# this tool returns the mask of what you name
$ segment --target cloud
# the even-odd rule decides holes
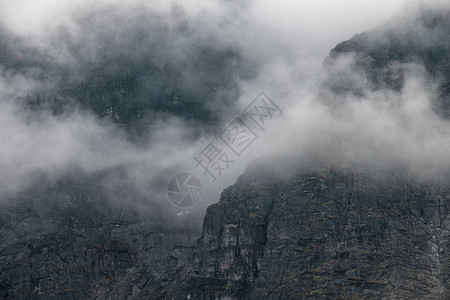
[[[192,157],[214,137],[209,134],[199,135],[197,125],[170,114],[149,114],[146,133],[133,140],[126,128],[140,120],[119,113],[132,111],[133,105],[158,101],[163,85],[175,92],[204,102],[222,128],[263,89],[286,111],[284,119],[260,138],[216,185],[204,182],[208,203],[214,202],[222,189],[233,182],[251,160],[272,153],[293,156],[319,150],[342,160],[360,163],[367,161],[397,161],[407,164],[420,171],[425,164],[429,170],[446,169],[448,158],[443,146],[450,138],[446,122],[434,113],[432,102],[438,92],[429,83],[434,81],[421,66],[413,62],[405,65],[405,84],[400,91],[363,89],[362,97],[346,96],[340,108],[335,110],[323,102],[323,82],[328,73],[322,69],[323,60],[334,45],[358,32],[366,31],[390,19],[406,1],[314,1],[142,1],[134,0],[126,3],[109,0],[95,1],[18,1],[0,2],[0,19],[14,60],[2,60],[3,69],[0,75],[0,139],[5,141],[0,147],[0,194],[14,194],[31,185],[36,171],[42,171],[55,180],[74,169],[79,169],[88,174],[111,172],[105,187],[113,198],[121,184],[131,187],[138,196],[159,198],[171,174],[186,169],[197,173]],[[49,104],[35,110],[24,104],[42,94],[49,99]],[[355,57],[348,56],[335,62],[347,71],[355,62]],[[365,76],[356,73],[349,80],[360,85]],[[111,122],[107,110],[118,113],[116,122]],[[64,103],[63,111],[55,114],[55,103]],[[67,83],[75,89],[67,93],[63,88]],[[86,85],[88,93],[73,92]],[[102,91],[98,96],[89,94],[89,90]],[[123,85],[123,77],[136,79]],[[88,75],[96,72],[104,74],[93,78]],[[127,176],[117,175],[116,170],[122,170]],[[334,98],[342,97],[328,90]],[[94,107],[95,113],[85,108]]]

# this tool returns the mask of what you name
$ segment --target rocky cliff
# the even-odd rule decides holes
[[[7,299],[449,299],[450,233],[449,217],[450,186],[447,176],[419,180],[409,173],[407,168],[365,168],[302,158],[280,173],[273,163],[254,162],[235,184],[223,192],[219,202],[208,208],[201,229],[196,219],[189,215],[174,222],[161,205],[154,204],[149,214],[141,214],[138,209],[110,201],[100,182],[105,175],[71,174],[57,181],[43,179],[13,198],[3,202],[0,213],[0,298]],[[57,96],[81,106],[128,128],[144,127],[140,121],[144,112],[150,124],[154,115],[168,113],[208,125],[212,110],[197,100],[207,96],[227,102],[235,95],[236,85],[231,74],[240,73],[240,57],[234,50],[221,51],[204,46],[192,63],[209,88],[206,92],[189,91],[189,87],[173,88],[173,82],[187,78],[172,76],[174,67],[169,60],[162,66],[155,60],[131,63],[118,54],[110,55],[103,65],[84,64],[79,77],[70,77],[67,86],[62,84],[50,93],[24,99],[34,106],[50,106],[56,114],[62,111],[55,105]],[[338,96],[347,94],[362,95],[365,91],[383,88],[398,90],[403,86],[402,68],[397,66],[407,63],[422,64],[429,75],[441,82],[435,110],[447,117],[448,75],[448,15],[427,12],[402,25],[394,24],[355,37],[338,45],[324,63],[329,75],[323,87]],[[17,70],[30,65],[59,72],[62,66],[39,65],[36,60],[24,61],[5,46],[1,48],[3,68]],[[336,61],[346,55],[356,56],[355,63],[343,69],[336,66]],[[422,44],[417,38],[419,32],[434,41]],[[233,92],[220,99],[220,91],[228,89]],[[120,197],[134,196],[132,191],[124,190]],[[154,99],[145,98],[150,91],[158,96]],[[361,81],[354,80],[355,73],[361,75]]]
[[[125,203],[111,203],[105,193],[99,189],[99,175],[89,178],[79,174],[73,174],[57,182],[42,179],[37,186],[27,190],[1,206],[0,217],[0,283],[0,298],[5,299],[126,299],[138,293],[143,286],[164,286],[163,280],[165,275],[177,268],[177,255],[183,257],[187,249],[195,244],[198,237],[198,224],[191,219],[181,220],[171,223],[172,218],[158,205],[152,204],[151,213],[139,213]]]
[[[448,215],[450,190],[447,183],[418,182],[404,174],[393,171],[359,172],[345,166],[325,167],[312,167],[310,163],[298,167],[298,173],[291,176],[277,177],[268,170],[255,164],[231,187],[224,191],[219,202],[209,207],[205,218],[202,235],[194,252],[192,263],[188,265],[185,281],[169,287],[168,298],[187,299],[448,299],[448,273],[449,225]]]
[[[419,179],[404,166],[379,167],[375,162],[365,162],[370,166],[340,165],[335,162],[325,164],[317,162],[297,165],[295,174],[279,176],[274,171],[273,165],[254,164],[238,179],[237,183],[223,192],[220,201],[207,209],[201,237],[193,253],[192,262],[186,265],[182,280],[165,290],[167,299],[190,299],[449,299],[448,289],[449,205],[449,177],[438,175]],[[433,102],[435,112],[443,118],[448,118],[448,83],[450,79],[447,66],[449,61],[448,42],[448,13],[425,10],[416,17],[398,22],[388,23],[368,33],[359,34],[335,47],[324,63],[329,75],[322,86],[324,101],[333,108],[338,107],[347,96],[363,100],[366,93],[380,90],[398,92],[404,87],[406,69],[416,65],[438,89]]]

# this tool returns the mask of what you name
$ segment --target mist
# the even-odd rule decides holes
[[[113,200],[120,184],[131,185],[137,198],[144,197],[153,202],[165,201],[164,192],[169,178],[182,170],[197,174],[204,186],[204,206],[216,202],[221,191],[236,180],[250,162],[258,158],[273,155],[295,158],[315,151],[333,159],[359,165],[369,162],[390,165],[396,163],[407,166],[419,176],[431,176],[437,173],[445,174],[449,169],[450,130],[447,122],[433,108],[439,97],[438,87],[439,79],[431,76],[419,61],[392,66],[402,70],[404,84],[400,90],[367,86],[364,72],[353,72],[358,58],[351,55],[336,58],[332,68],[324,68],[324,60],[336,45],[356,34],[374,29],[378,30],[415,15],[423,3],[402,1],[276,1],[130,1],[125,4],[110,0],[97,1],[93,4],[87,1],[20,1],[0,2],[0,30],[9,45],[7,51],[14,60],[0,62],[0,173],[0,198],[13,195],[33,185],[36,171],[43,172],[56,181],[75,168],[87,174],[119,169],[126,173],[126,177],[113,177],[103,184]],[[119,97],[134,97],[138,103],[155,102],[161,86],[169,86],[178,94],[185,95],[194,102],[202,102],[206,108],[195,121],[175,115],[147,113],[144,119],[125,117],[107,112],[107,108],[120,105],[104,99],[97,114],[61,91],[67,83],[77,86],[83,84],[95,64],[113,65],[103,69],[111,73],[130,72],[138,78],[135,90],[119,86]],[[246,107],[262,90],[283,109],[284,115],[273,123],[230,169],[219,181],[211,183],[195,165],[194,156],[213,139],[215,135]],[[330,79],[343,73],[351,73],[350,84],[361,88],[360,95],[341,95],[325,86]],[[214,130],[199,130],[198,118],[213,118]],[[29,100],[43,94],[38,110],[27,107]],[[425,4],[434,9],[449,9],[441,0]],[[126,128],[139,125],[138,138]],[[144,66],[145,71],[129,71],[129,66]],[[337,109],[330,100],[342,103]],[[425,30],[418,23],[417,30]],[[209,61],[206,53],[213,53]]]

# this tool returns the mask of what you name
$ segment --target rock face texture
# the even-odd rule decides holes
[[[450,226],[448,214],[450,202],[450,183],[444,177],[420,181],[399,170],[359,169],[349,166],[314,164],[301,164],[282,174],[261,163],[253,163],[236,183],[223,192],[220,201],[207,209],[202,230],[190,216],[173,223],[162,206],[152,207],[150,215],[136,213],[139,209],[108,201],[96,176],[79,175],[51,182],[43,181],[0,206],[0,299],[392,299],[450,299]],[[143,126],[144,117],[166,114],[190,118],[202,124],[209,124],[211,109],[197,100],[210,96],[225,106],[236,96],[235,73],[245,76],[239,56],[232,48],[225,51],[209,47],[206,40],[188,66],[197,70],[207,87],[206,91],[190,90],[188,74],[171,76],[184,62],[172,65],[170,59],[161,64],[155,57],[145,61],[128,61],[121,51],[107,55],[105,63],[93,65],[88,61],[75,77],[64,74],[56,90],[26,100],[35,107],[51,108],[54,113],[60,112],[57,103],[74,101],[102,118],[108,118],[132,130]],[[421,63],[428,75],[440,83],[436,110],[448,117],[449,76],[449,15],[424,12],[417,19],[357,36],[336,46],[324,64],[330,74],[323,87],[339,95],[364,93],[366,89],[401,89],[403,82],[401,63]],[[24,60],[8,47],[0,44],[0,62],[5,69],[21,70],[29,67],[51,69],[50,78],[65,66],[40,65],[41,58]],[[336,62],[347,54],[356,57],[352,65],[340,69]],[[416,36],[427,36],[431,41],[423,43]],[[66,75],[70,78],[68,86],[63,84]],[[221,98],[222,90],[232,91]],[[154,51],[163,53],[164,45]]]
[[[450,190],[447,185],[419,183],[401,174],[389,173],[371,174],[353,171],[346,167],[316,168],[305,167],[293,176],[282,179],[263,174],[268,172],[254,166],[241,176],[235,185],[224,191],[219,202],[209,207],[205,219],[202,235],[194,252],[184,289],[176,290],[176,299],[293,299],[448,299],[448,260],[450,224],[448,218]],[[173,289],[184,285],[178,284]]]
[[[274,175],[271,169],[255,163],[238,179],[237,183],[224,191],[219,202],[209,207],[205,216],[202,234],[197,243],[198,232],[152,223],[151,219],[127,214],[125,208],[115,207],[105,210],[98,195],[86,183],[76,188],[60,184],[26,194],[16,205],[2,208],[1,217],[1,296],[5,299],[251,299],[448,299],[450,234],[448,211],[450,203],[450,189],[447,183],[421,183],[395,172],[363,173],[344,167],[325,167],[299,166],[297,174],[286,176]],[[36,200],[30,206],[29,197]]]
[[[186,222],[171,223],[169,216],[164,217],[164,212],[156,204],[152,210],[152,214],[139,214],[125,205],[114,205],[105,201],[105,195],[98,191],[98,186],[95,181],[72,177],[55,183],[42,183],[43,188],[34,188],[14,199],[14,203],[2,205],[0,212],[0,299],[131,299],[145,286],[151,290],[164,286],[162,279],[178,267],[178,260],[183,258],[188,248],[194,245],[198,237],[197,225]]]

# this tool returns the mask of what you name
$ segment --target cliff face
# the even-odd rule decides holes
[[[266,172],[259,167],[253,166],[231,187],[224,191],[219,202],[208,208],[204,223],[202,235],[195,250],[184,288],[175,292],[176,298],[181,299],[190,295],[191,299],[448,299],[448,275],[449,228],[448,214],[450,190],[447,185],[419,183],[402,174],[389,173],[372,174],[354,171],[344,167],[321,168],[301,167],[299,172],[293,176],[282,179],[271,176],[261,176]],[[172,288],[179,288],[183,284],[177,284]]]
[[[136,209],[108,201],[97,176],[80,175],[53,182],[43,181],[0,206],[0,299],[334,299],[448,299],[450,283],[450,226],[448,217],[450,185],[446,179],[439,178],[421,181],[397,170],[362,170],[355,167],[308,163],[289,168],[292,172],[278,173],[264,163],[253,163],[236,183],[223,192],[220,201],[207,209],[202,230],[191,215],[172,223],[163,205],[155,204],[150,215],[139,214]],[[177,115],[204,124],[210,121],[211,109],[196,101],[229,89],[225,103],[235,96],[236,83],[232,74],[241,72],[239,56],[233,51],[208,51],[205,59],[202,50],[194,63],[210,89],[203,94],[190,93],[188,87],[178,90],[172,86],[179,78],[170,76],[179,65],[157,66],[155,61],[134,62],[115,60],[120,54],[101,66],[88,66],[66,87],[60,86],[52,93],[26,100],[36,106],[52,107],[58,114],[55,95],[64,95],[63,100],[74,101],[104,118],[109,118],[129,129],[145,127],[140,121],[143,116],[162,114]],[[403,84],[402,69],[395,67],[399,63],[422,63],[430,76],[439,79],[441,93],[435,109],[447,117],[449,71],[448,16],[425,14],[410,24],[419,24],[419,32],[432,34],[433,43],[421,43],[407,24],[400,28],[381,29],[357,36],[336,46],[324,64],[330,74],[323,87],[337,94],[362,94],[366,88],[374,90],[384,88],[399,90]],[[5,68],[19,69],[37,61],[17,61],[3,46],[0,50]],[[348,54],[356,56],[355,64],[346,69],[336,69],[336,60]],[[354,81],[354,73],[362,74],[362,82]],[[147,94],[158,95],[154,100],[146,98]]]
[[[448,299],[450,228],[448,217],[450,201],[450,187],[446,182],[423,183],[394,172],[367,173],[344,167],[314,167],[310,165],[299,166],[297,174],[286,176],[273,175],[272,169],[254,163],[238,180],[236,184],[224,191],[219,202],[208,208],[200,240],[196,231],[153,222],[151,217],[147,219],[129,213],[122,207],[104,208],[100,196],[86,186],[77,188],[59,185],[24,195],[24,200],[2,210],[1,283],[3,298],[67,299],[160,299],[280,299]],[[29,204],[28,197],[35,199],[34,206]],[[39,206],[40,200],[46,203],[45,209]],[[48,205],[49,198],[54,200],[52,205]]]
[[[204,221],[202,235],[193,253],[192,262],[186,265],[180,281],[165,290],[167,298],[188,299],[449,299],[449,223],[448,216],[450,189],[448,177],[419,179],[408,173],[395,168],[380,170],[376,167],[365,169],[316,163],[298,166],[296,175],[276,176],[271,167],[252,165],[236,184],[224,191],[219,202],[208,208]],[[448,13],[424,10],[417,17],[397,23],[388,23],[373,31],[358,35],[336,46],[325,61],[328,76],[323,85],[323,91],[331,90],[334,97],[325,100],[333,107],[339,107],[339,100],[349,95],[363,99],[365,92],[383,90],[398,92],[405,86],[405,71],[413,65],[420,66],[427,79],[438,87],[434,102],[434,109],[441,117],[448,118],[449,46]],[[351,63],[342,64],[339,60],[349,56]]]
[[[163,278],[178,267],[177,262],[196,241],[198,237],[198,229],[196,224],[188,220],[171,223],[171,219],[158,205],[154,205],[151,214],[139,214],[124,203],[111,204],[94,179],[81,176],[71,176],[55,183],[41,181],[39,187],[33,188],[14,198],[12,203],[1,205],[0,214],[0,298],[5,299],[126,299],[138,293],[144,285],[164,286]]]

